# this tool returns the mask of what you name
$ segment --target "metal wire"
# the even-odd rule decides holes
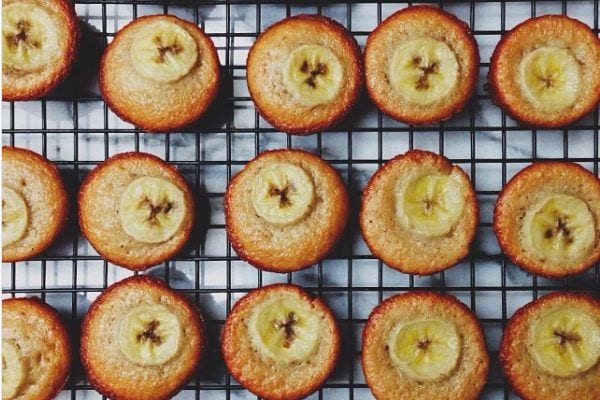
[[[394,1],[326,1],[307,3],[283,3],[277,0],[167,1],[143,0],[76,0],[78,11],[93,7],[100,19],[86,34],[91,41],[99,41],[104,47],[118,30],[108,24],[117,7],[131,7],[131,16],[136,19],[142,6],[161,5],[164,13],[181,8],[191,10],[194,22],[203,27],[208,23],[204,7],[215,6],[222,10],[224,29],[209,33],[218,44],[224,79],[215,119],[180,131],[183,135],[152,135],[114,122],[114,117],[96,91],[60,90],[39,102],[39,112],[28,106],[27,117],[40,118],[40,128],[21,127],[17,120],[23,116],[14,102],[3,103],[3,144],[20,145],[41,136],[41,154],[48,156],[50,138],[60,137],[57,143],[72,143],[72,158],[55,160],[74,194],[81,180],[90,169],[113,154],[114,138],[133,141],[132,150],[143,150],[151,140],[163,146],[162,157],[176,165],[184,172],[210,213],[219,215],[224,187],[213,190],[202,179],[210,171],[218,171],[227,182],[250,157],[239,157],[236,152],[240,143],[252,142],[253,156],[264,150],[265,138],[275,131],[264,124],[244,91],[239,89],[245,79],[245,68],[239,56],[250,47],[242,40],[256,37],[265,26],[264,11],[278,7],[284,17],[303,11],[322,13],[332,7],[345,8],[345,25],[361,42],[370,31],[356,29],[354,7],[365,3],[375,8],[372,18],[381,22],[393,7],[400,8]],[[371,173],[393,155],[419,146],[421,135],[437,134],[437,151],[469,171],[481,203],[493,204],[500,188],[489,188],[478,179],[483,168],[494,168],[503,186],[515,170],[539,158],[566,159],[584,164],[599,175],[599,109],[593,115],[562,131],[562,141],[553,144],[553,154],[539,157],[542,137],[555,133],[518,126],[502,113],[499,121],[489,122],[478,117],[478,104],[491,102],[486,92],[481,90],[459,120],[428,127],[418,127],[396,124],[378,113],[374,124],[365,125],[353,118],[333,131],[320,133],[308,139],[285,137],[283,145],[289,148],[308,146],[340,170],[347,182],[355,211],[360,201],[361,176]],[[477,313],[482,295],[497,294],[499,316],[479,318],[487,333],[501,329],[511,314],[511,296],[525,293],[536,299],[539,293],[555,290],[600,291],[600,266],[596,267],[582,279],[545,280],[523,274],[520,282],[510,277],[517,270],[499,250],[491,252],[476,244],[461,270],[468,277],[458,284],[448,282],[451,269],[426,279],[403,275],[391,270],[355,245],[359,234],[355,215],[342,244],[325,260],[306,272],[287,274],[284,281],[302,283],[308,289],[326,298],[345,303],[346,309],[338,319],[344,335],[344,352],[338,370],[314,398],[371,398],[360,369],[360,333],[366,320],[362,307],[372,295],[377,303],[395,292],[426,289],[456,293]],[[218,336],[226,313],[241,295],[274,279],[272,275],[258,271],[255,282],[236,283],[234,270],[245,266],[226,243],[225,254],[215,255],[208,240],[199,239],[188,249],[158,269],[168,282],[181,272],[181,265],[189,265],[191,286],[178,289],[189,294],[202,309],[210,299],[223,299],[225,310],[220,316],[208,316],[209,351],[202,368],[193,380],[186,385],[181,396],[187,398],[247,398],[248,394],[226,372],[218,350]],[[89,250],[87,242],[80,234],[73,214],[59,250],[52,250],[25,263],[11,263],[3,266],[3,295],[7,297],[34,295],[50,302],[52,296],[70,296],[69,307],[60,310],[72,327],[76,339],[81,317],[90,301],[112,282],[126,275],[127,271],[111,265]],[[497,40],[509,28],[507,20],[517,1],[473,1],[453,2],[423,1],[451,10],[461,7],[478,41]],[[583,1],[530,1],[530,16],[535,16],[540,4],[554,6],[564,14],[584,3],[593,11],[593,29],[599,33],[599,0]],[[89,398],[94,392],[81,372],[74,372],[65,390],[72,399]],[[48,121],[49,105],[64,104],[73,115],[70,127],[50,127]],[[255,32],[239,32],[234,29],[237,7],[255,8]],[[508,399],[511,392],[497,372],[486,387],[483,397]],[[489,29],[480,25],[478,9],[488,4],[498,8],[499,28]],[[590,135],[592,151],[588,154],[572,156],[570,134]],[[91,127],[81,123],[82,109],[101,102],[101,124]],[[357,157],[355,141],[367,134],[372,142],[376,139],[376,156]],[[193,139],[193,158],[182,160],[173,156],[180,136]],[[485,132],[499,137],[500,153],[490,157],[478,142]],[[518,136],[531,136],[530,156],[512,156],[511,147]],[[205,155],[209,137],[222,137],[225,148],[221,158],[211,159]],[[459,133],[468,136],[467,156],[453,156],[448,150]],[[499,283],[480,283],[478,270],[489,264],[500,277]],[[330,156],[329,137],[342,138],[348,151],[345,156]],[[363,282],[357,271],[366,263],[376,263],[374,282]],[[221,287],[208,284],[204,275],[217,266],[224,277]],[[329,269],[336,262],[345,262],[344,281],[331,281]],[[100,137],[98,155],[91,159],[80,154],[89,146],[90,137]],[[205,239],[209,232],[224,234],[223,220],[212,218],[205,225]],[[237,127],[236,111],[250,110],[252,124]],[[399,137],[405,140],[405,148],[392,151],[388,140]],[[491,236],[491,221],[481,221],[478,235]],[[497,347],[489,344],[494,366],[497,362]],[[480,72],[485,77],[490,63],[482,62]],[[87,281],[90,274],[102,277],[91,284]],[[47,284],[49,275],[62,284]],[[67,284],[55,276],[71,277]],[[72,371],[82,371],[77,364]],[[39,279],[33,275],[39,269]]]

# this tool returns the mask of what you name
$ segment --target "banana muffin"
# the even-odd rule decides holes
[[[363,236],[371,252],[389,266],[405,273],[424,275],[436,273],[454,265],[468,254],[470,245],[473,241],[478,221],[478,207],[476,195],[468,176],[461,168],[452,164],[447,158],[427,151],[412,150],[394,158],[381,167],[373,176],[363,192],[359,220]]]
[[[387,299],[373,310],[363,330],[362,361],[363,369],[367,383],[377,400],[419,399],[436,400],[475,400],[485,385],[489,368],[489,361],[483,332],[475,314],[453,296],[424,291],[400,294]]]
[[[256,107],[264,119],[277,129],[294,134],[306,134],[325,130],[344,118],[358,99],[362,85],[363,73],[361,51],[355,39],[342,25],[326,17],[318,15],[297,15],[277,22],[260,35],[250,50],[247,60],[247,77],[248,89]]]
[[[264,152],[250,162],[230,181],[224,197],[226,229],[232,246],[240,257],[258,268],[276,272],[290,272],[311,266],[325,257],[343,233],[349,213],[349,200],[344,184],[338,172],[320,157],[301,150],[275,150]]]
[[[51,307],[34,298],[11,298],[2,301],[2,400],[49,400],[55,398],[65,385],[67,381],[71,364],[71,348],[68,333],[58,313]]]
[[[2,97],[5,101],[28,100],[42,97],[51,91],[66,78],[75,60],[80,37],[80,29],[73,5],[69,0],[2,0]]]
[[[574,122],[593,110],[600,100],[600,39],[588,26],[577,20],[561,15],[545,15],[527,20],[508,32],[498,44],[492,56],[488,79],[490,91],[493,99],[506,113],[519,122],[536,126],[548,128],[564,126]]]
[[[82,232],[99,254],[110,262],[134,270],[142,270],[165,261],[177,253],[186,243],[191,233],[195,217],[195,205],[191,191],[186,181],[176,168],[157,157],[150,154],[135,152],[119,154],[110,158],[90,172],[82,184],[78,195],[79,213],[79,223]]]
[[[467,24],[446,11],[430,6],[416,6],[403,9],[393,14],[385,20],[369,35],[365,50],[365,66],[366,86],[370,97],[380,110],[392,118],[405,123],[414,124],[428,124],[448,119],[460,111],[474,92],[478,76],[479,56],[477,44]]]
[[[517,310],[506,326],[501,340],[499,358],[505,375],[515,392],[524,400],[547,400],[600,399],[600,301],[585,294],[562,292],[556,292],[540,298]]]
[[[500,245],[505,254],[515,263],[532,273],[550,278],[556,278],[580,273],[592,266],[600,259],[600,180],[593,174],[577,164],[566,162],[537,162],[523,169],[510,180],[499,195],[494,212],[494,229]]]
[[[142,400],[161,400],[173,397],[196,371],[204,348],[204,326],[197,308],[182,295],[170,288],[161,279],[139,275],[118,282],[106,289],[91,305],[83,321],[81,337],[81,359],[90,383],[103,395],[113,399]]]
[[[108,45],[101,60],[99,81],[102,95],[109,106],[119,117],[145,130],[155,132],[170,132],[191,124],[202,116],[217,94],[220,82],[220,68],[218,56],[211,38],[200,28],[192,23],[171,15],[152,15],[138,18],[118,31],[113,41]]]
[[[59,172],[53,163],[35,152],[22,148],[3,146],[2,151],[2,262],[12,262],[26,260],[35,256],[47,249],[62,230],[65,225],[68,214],[68,195]]]
[[[321,387],[336,365],[340,350],[340,334],[334,317],[328,306],[320,299],[312,296],[298,286],[290,284],[275,284],[253,290],[237,302],[226,319],[222,334],[221,342],[223,358],[231,375],[248,390],[266,400],[294,400],[304,398]]]

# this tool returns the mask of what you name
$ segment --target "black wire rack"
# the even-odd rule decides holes
[[[327,14],[345,25],[363,46],[370,31],[389,14],[413,3],[344,1],[298,2],[231,0],[216,1],[78,0],[75,5],[84,30],[79,60],[67,82],[40,102],[3,102],[3,144],[27,147],[39,152],[58,164],[74,200],[78,186],[89,170],[113,154],[131,150],[153,152],[180,168],[198,194],[199,230],[186,250],[170,261],[146,272],[162,276],[174,287],[193,298],[207,320],[209,348],[199,371],[176,398],[186,399],[255,399],[228,375],[219,353],[219,333],[228,311],[236,300],[253,288],[275,282],[295,282],[320,295],[333,307],[343,333],[343,354],[335,373],[311,399],[372,399],[360,366],[360,341],[362,329],[372,307],[396,292],[425,289],[453,293],[477,313],[483,325],[492,360],[491,372],[482,399],[516,399],[501,376],[497,359],[498,342],[504,325],[516,308],[547,292],[557,290],[600,291],[600,266],[580,276],[551,281],[527,274],[503,257],[491,229],[491,211],[499,191],[515,172],[537,159],[572,160],[599,174],[599,109],[565,130],[535,130],[519,126],[491,103],[485,84],[491,52],[500,37],[517,23],[534,15],[560,12],[583,20],[599,33],[600,1],[482,1],[442,2],[426,1],[454,13],[469,24],[480,46],[482,58],[477,94],[466,109],[454,119],[434,126],[418,127],[397,123],[380,114],[364,95],[352,117],[330,131],[306,137],[292,137],[273,130],[255,111],[245,85],[245,57],[255,37],[275,20],[299,13]],[[263,150],[276,147],[305,148],[322,156],[342,173],[351,194],[354,212],[345,237],[328,258],[308,270],[282,275],[258,271],[239,259],[230,247],[225,234],[222,200],[227,181],[250,159]],[[430,277],[409,276],[388,268],[370,254],[361,238],[356,218],[362,188],[376,169],[393,156],[413,148],[425,148],[445,155],[469,172],[481,205],[481,222],[470,256],[454,268]],[[96,76],[99,55],[118,29],[141,14],[172,13],[201,25],[214,40],[219,52],[224,80],[218,100],[201,122],[174,134],[147,134],[119,120],[107,107],[97,91]],[[30,261],[2,265],[3,297],[37,296],[59,309],[71,328],[76,349],[80,323],[89,305],[108,285],[132,273],[102,260],[79,232],[73,210],[68,228],[48,252]],[[60,398],[85,399],[100,397],[88,383],[80,365],[75,361],[72,376]]]

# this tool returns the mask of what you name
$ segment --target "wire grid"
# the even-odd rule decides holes
[[[274,131],[255,111],[245,85],[245,57],[256,36],[270,24],[284,17],[304,12],[328,15],[345,25],[363,46],[370,31],[391,13],[413,3],[341,1],[290,4],[274,1],[230,0],[226,1],[80,0],[74,3],[85,30],[80,59],[67,83],[42,101],[3,103],[3,143],[31,148],[57,163],[74,197],[80,182],[93,167],[115,153],[134,150],[152,152],[178,166],[199,195],[201,232],[178,257],[146,273],[163,276],[172,286],[192,296],[207,321],[209,346],[199,373],[176,397],[183,399],[256,399],[228,375],[219,353],[219,333],[227,313],[236,300],[255,287],[277,282],[295,282],[322,296],[333,308],[343,333],[343,353],[336,370],[323,388],[309,398],[318,399],[372,399],[360,366],[361,331],[373,306],[397,292],[424,289],[453,293],[477,313],[484,328],[492,361],[491,372],[482,399],[516,399],[502,378],[497,359],[497,347],[503,327],[516,308],[549,291],[564,289],[600,292],[600,266],[596,266],[581,276],[552,281],[527,274],[504,258],[492,233],[492,209],[499,190],[514,173],[539,158],[566,159],[577,162],[599,175],[599,110],[564,130],[533,130],[519,126],[492,104],[484,86],[492,50],[502,34],[524,19],[549,12],[573,15],[599,31],[599,1],[427,2],[449,10],[468,23],[479,43],[482,59],[477,95],[463,113],[447,123],[424,127],[407,126],[383,116],[364,97],[349,120],[331,131],[306,137],[293,137]],[[326,260],[307,270],[283,275],[259,271],[240,260],[229,246],[224,229],[222,199],[227,182],[246,162],[265,149],[282,147],[306,149],[320,154],[340,171],[348,185],[355,211],[343,240]],[[429,149],[445,155],[469,172],[480,200],[481,218],[477,238],[469,257],[452,269],[429,277],[409,276],[388,268],[370,254],[361,238],[356,219],[362,189],[374,171],[392,156],[413,148]],[[101,100],[95,79],[98,57],[117,30],[136,17],[159,12],[176,14],[203,27],[215,41],[223,68],[223,87],[210,115],[192,127],[171,135],[147,134],[118,119]],[[80,233],[74,211],[64,235],[45,254],[27,262],[4,264],[2,271],[3,297],[38,296],[59,310],[71,328],[76,349],[80,322],[90,303],[109,285],[132,273],[102,260]],[[100,398],[84,377],[80,364],[75,362],[71,379],[59,398],[83,399]]]

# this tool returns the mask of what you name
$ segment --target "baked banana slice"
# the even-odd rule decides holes
[[[445,42],[429,37],[422,37],[405,41],[395,50],[390,62],[390,70],[389,75],[392,86],[406,101],[421,105],[428,105],[441,100],[452,93],[457,83],[459,75],[459,66],[456,55]]]
[[[283,76],[284,83],[288,91],[301,103],[308,106],[315,106],[321,104],[327,103],[334,99],[342,86],[344,75],[343,66],[335,53],[325,46],[313,44],[300,46],[291,52],[287,61],[284,65]]]
[[[283,226],[294,224],[303,219],[310,211],[315,200],[315,187],[309,174],[301,167],[293,164],[283,163],[276,163],[264,167],[256,177],[252,193],[252,203],[257,214],[267,221],[273,224]]]
[[[139,242],[148,243],[160,243],[168,240],[176,234],[184,221],[186,214],[184,194],[182,190],[166,179],[157,177],[140,177],[131,182],[127,187],[121,197],[119,208],[119,215],[124,231]]]
[[[429,237],[437,237],[445,235],[452,231],[462,215],[465,205],[465,195],[458,176],[439,174],[427,174],[415,178],[407,183],[399,179],[396,195],[396,215],[403,227],[408,230]]]
[[[187,75],[196,64],[198,59],[198,47],[196,41],[189,32],[172,21],[166,20],[157,20],[143,26],[134,38],[130,52],[134,68],[143,76],[148,79],[160,82],[173,82]]]
[[[179,350],[181,345],[182,327],[178,317],[165,306],[158,304],[147,304],[137,306],[128,312],[123,319],[119,334],[119,345],[122,352],[131,362],[141,366],[161,365],[173,358]]]
[[[399,370],[408,377],[420,381],[434,381],[446,378],[454,371],[458,363],[461,353],[462,341],[453,322],[437,319],[416,321],[398,325],[391,333],[388,346],[391,358]]]
[[[596,365],[600,357],[600,326],[592,317],[580,309],[571,308],[564,308],[552,312],[539,320],[533,323],[530,333],[530,351],[534,359],[544,370],[553,375],[561,377],[571,377],[586,371]]]
[[[30,212],[26,201],[22,194],[15,190],[6,186],[2,186],[2,243],[3,247],[14,243],[21,239],[26,234],[30,221]]]
[[[27,377],[27,373],[20,349],[14,342],[2,339],[2,399],[10,399],[15,398]]]

